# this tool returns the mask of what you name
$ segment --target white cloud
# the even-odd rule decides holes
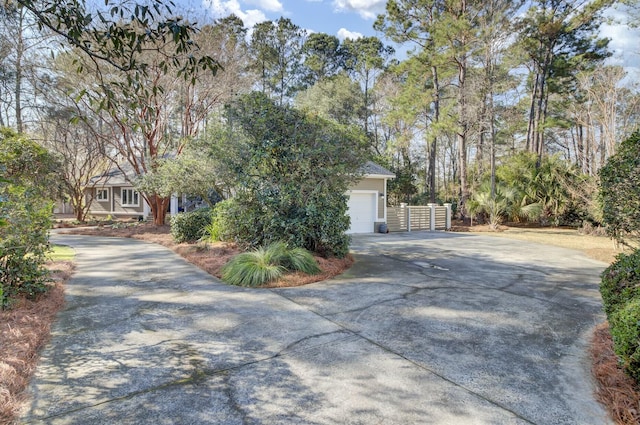
[[[365,19],[374,19],[377,14],[384,12],[386,0],[333,0],[333,6],[338,11],[344,11],[355,12]]]
[[[211,10],[215,17],[225,17],[234,14],[242,20],[247,28],[252,28],[256,24],[267,20],[266,14],[260,10],[255,9],[243,11],[238,1],[236,0],[203,0],[203,5]]]
[[[637,41],[640,36],[640,31],[621,24],[606,24],[601,26],[600,35],[604,37],[610,38],[609,49],[613,53],[612,57],[608,59],[607,63],[623,66],[627,68],[640,68],[640,48]]]
[[[363,37],[363,34],[362,34],[358,32],[353,32],[348,30],[344,28],[340,28],[337,33],[337,37],[341,40],[350,39],[355,40]]]
[[[271,12],[279,12],[283,11],[283,7],[282,3],[278,0],[245,0],[247,4],[254,5],[260,9],[265,10]]]

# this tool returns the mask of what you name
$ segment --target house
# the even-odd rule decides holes
[[[386,223],[387,219],[387,183],[389,179],[395,178],[395,174],[381,166],[369,160],[362,168],[363,178],[356,183],[348,192],[348,214],[351,219],[351,226],[347,233],[353,234],[360,233],[372,233],[376,232],[381,224]]]
[[[140,194],[127,179],[122,171],[118,169],[112,169],[99,176],[92,177],[85,191],[85,200],[92,203],[87,215],[101,217],[110,216],[115,218],[134,217],[145,217],[150,213],[150,209]]]
[[[351,219],[351,226],[348,233],[372,233],[378,230],[379,225],[387,222],[387,181],[395,177],[395,175],[379,165],[369,161],[362,168],[363,177],[348,191],[348,213]],[[86,192],[87,201],[93,198],[88,215],[102,217],[109,215],[115,218],[132,217],[147,217],[150,213],[150,209],[142,197],[120,170],[114,169],[91,179]],[[173,196],[171,201],[169,211],[172,215],[187,208],[189,203],[186,197]]]

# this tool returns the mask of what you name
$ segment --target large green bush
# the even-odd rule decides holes
[[[640,382],[640,297],[636,296],[630,300],[620,308],[612,312],[609,317],[610,330],[614,345],[614,350],[626,372],[638,382]]]
[[[211,208],[202,208],[194,211],[177,214],[171,217],[170,223],[171,227],[171,234],[175,242],[179,243],[188,242],[196,242],[205,236],[207,226],[209,226],[211,219]]]
[[[346,193],[351,183],[359,178],[358,172],[366,159],[366,141],[360,130],[343,126],[308,115],[287,106],[278,106],[262,94],[254,93],[240,98],[227,109],[228,125],[210,136],[210,157],[226,159],[220,166],[221,179],[228,180],[228,186],[234,187],[233,214],[227,214],[226,225],[231,228],[228,234],[236,241],[252,247],[264,246],[277,241],[284,241],[290,246],[300,247],[328,256],[344,257],[348,252],[350,238],[345,234],[349,227]],[[213,234],[218,233],[222,229],[213,227]]]
[[[600,286],[600,291],[603,299],[603,303],[606,314],[609,315],[623,307],[628,301],[634,298],[640,298],[640,250],[637,250],[630,254],[621,254],[616,257],[616,261],[609,266],[602,274],[602,280]]]
[[[614,350],[628,374],[640,382],[640,250],[636,250],[630,254],[622,254],[616,257],[616,261],[603,272],[600,288],[614,343]],[[600,171],[600,195],[602,202],[603,220],[607,234],[622,243],[627,243],[629,239],[637,238],[640,234],[640,130],[618,145],[617,153],[609,158]]]
[[[607,315],[614,344],[614,351],[619,358],[627,373],[640,383],[640,249],[630,254],[621,254],[616,257],[616,261],[607,268],[602,274],[602,280],[600,286],[605,311]]]
[[[211,216],[209,224],[205,227],[206,238],[211,241],[233,241],[235,238],[233,221],[233,217],[236,216],[238,207],[234,199],[228,199],[215,204],[211,211]]]
[[[610,157],[600,171],[600,195],[602,200],[603,220],[608,234],[620,242],[624,243],[626,239],[640,237],[640,131],[637,131],[619,145],[616,154]]]
[[[47,271],[44,265],[49,248],[48,239],[48,232],[51,227],[52,198],[57,194],[56,177],[58,166],[54,158],[43,148],[33,141],[8,129],[0,129],[0,173],[3,177],[0,181],[0,308],[7,307],[16,296],[21,295],[32,297],[47,290]]]

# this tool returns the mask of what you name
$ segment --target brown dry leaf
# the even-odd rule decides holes
[[[640,415],[638,411],[640,404],[640,391],[634,380],[624,373],[613,350],[613,344],[609,330],[609,326],[606,322],[596,327],[594,334],[591,349],[593,363],[592,370],[597,383],[596,395],[600,402],[605,405],[612,419],[619,425],[636,425],[640,423]]]
[[[58,262],[49,266],[53,272],[51,287],[48,292],[40,296],[36,300],[20,299],[14,304],[10,310],[0,311],[0,339],[1,343],[0,356],[0,425],[14,424],[26,397],[24,392],[35,370],[39,356],[39,352],[49,339],[51,325],[57,313],[64,306],[64,283],[70,276],[73,269],[72,262]]]

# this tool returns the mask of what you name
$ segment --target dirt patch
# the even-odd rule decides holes
[[[71,276],[73,265],[69,262],[57,262],[46,265],[52,271],[52,279],[49,290],[34,300],[23,298],[17,300],[10,310],[0,311],[0,339],[1,343],[0,358],[0,424],[6,425],[15,423],[21,408],[26,399],[25,390],[35,370],[41,349],[49,339],[51,326],[58,311],[64,306],[64,282]]]
[[[591,349],[593,364],[593,373],[598,383],[596,394],[600,402],[605,405],[610,415],[616,424],[625,425],[640,424],[640,391],[634,380],[625,374],[619,365],[613,349],[613,343],[610,335],[608,322],[598,326],[594,333]]]

